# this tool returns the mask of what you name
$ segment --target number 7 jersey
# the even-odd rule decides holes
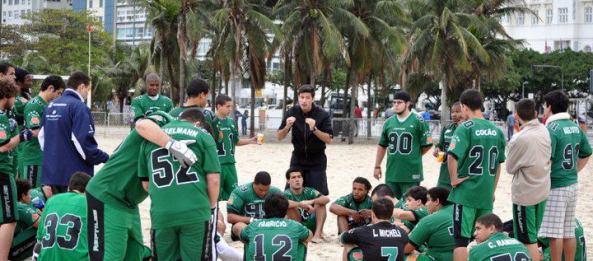
[[[379,145],[387,149],[387,165],[385,177],[387,182],[421,182],[423,179],[422,154],[422,147],[432,146],[432,139],[428,124],[414,113],[410,112],[407,118],[402,121],[398,119],[396,115],[391,117],[385,122],[380,139]]]

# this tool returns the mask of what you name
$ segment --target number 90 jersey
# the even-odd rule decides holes
[[[578,159],[587,157],[592,154],[592,150],[585,133],[572,121],[568,119],[549,121],[546,126],[550,134],[551,140],[552,154],[551,177],[551,188],[556,188],[565,187],[577,183],[577,165]]]
[[[505,161],[505,139],[502,131],[491,122],[483,119],[474,118],[462,123],[456,128],[449,146],[448,153],[456,158],[458,162],[457,169],[457,175],[459,178],[470,177],[452,190],[449,196],[449,200],[458,204],[470,207],[482,209],[492,209],[493,194],[497,172],[500,163]]]
[[[307,239],[309,235],[309,230],[301,224],[291,219],[276,218],[265,219],[257,220],[247,226],[241,233],[241,240],[245,242],[244,259],[249,260],[263,261],[268,260],[287,260],[300,261],[305,260],[305,246],[301,242]]]
[[[37,241],[41,243],[41,249],[37,260],[41,261],[66,260],[88,260],[87,235],[87,205],[85,195],[73,192],[69,192],[55,195],[48,200],[40,220],[37,232]]]
[[[386,182],[421,182],[423,179],[422,156],[421,147],[432,146],[432,139],[428,124],[414,113],[409,113],[408,117],[402,121],[395,116],[388,119],[384,124],[380,140],[379,145],[387,148],[387,155]]]

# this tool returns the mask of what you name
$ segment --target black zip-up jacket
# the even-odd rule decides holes
[[[289,109],[278,130],[280,130],[286,127],[286,119],[291,116],[296,118],[296,119],[292,127],[292,142],[295,154],[300,157],[302,156],[306,157],[310,154],[312,155],[325,153],[326,144],[317,137],[309,128],[305,121],[306,118],[313,118],[316,122],[316,127],[318,130],[333,136],[333,133],[329,113],[322,108],[315,105],[313,107],[308,113],[304,113],[298,104]]]

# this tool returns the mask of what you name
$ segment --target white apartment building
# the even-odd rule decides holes
[[[2,24],[6,24],[19,25],[24,23],[25,21],[22,17],[28,14],[49,8],[54,9],[71,8],[71,0],[2,0],[2,12],[0,13],[1,17],[0,17]]]
[[[144,43],[150,43],[153,36],[153,30],[147,21],[147,14],[144,8],[137,1],[127,0],[117,0],[115,8],[115,30],[114,37],[119,41],[135,46]]]
[[[516,39],[521,39],[525,40],[525,47],[530,48],[539,52],[546,52],[565,49],[569,48],[575,51],[584,51],[591,52],[593,48],[593,0],[526,0],[526,4],[535,14],[520,14],[502,17],[502,22],[510,36]]]

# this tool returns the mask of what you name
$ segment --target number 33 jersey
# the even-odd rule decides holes
[[[293,220],[281,218],[258,219],[246,227],[241,234],[241,239],[245,244],[245,249],[244,256],[245,260],[293,260],[298,261],[305,260],[305,245],[301,242],[308,238],[309,234],[309,230],[301,224]]]
[[[422,154],[421,147],[432,146],[432,139],[428,124],[414,113],[410,112],[407,118],[402,120],[398,119],[397,115],[391,117],[385,122],[380,139],[379,145],[387,149],[387,165],[385,177],[387,182],[421,182],[423,179]]]

